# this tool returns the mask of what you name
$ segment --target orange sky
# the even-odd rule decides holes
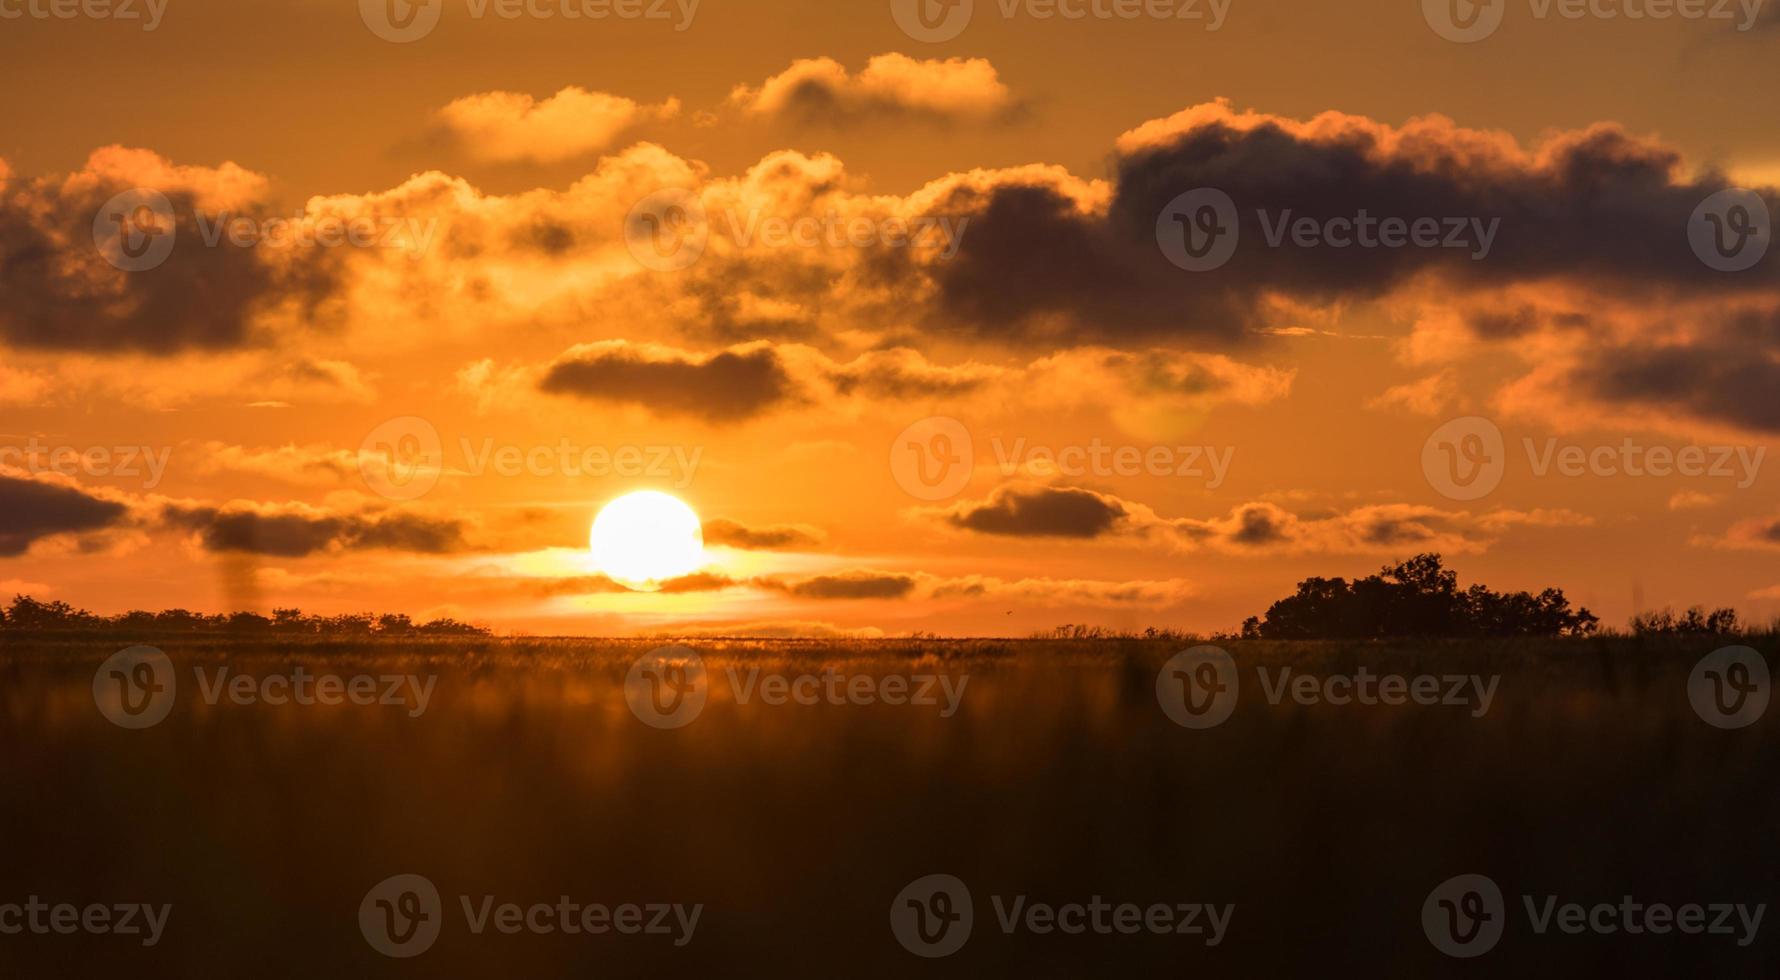
[[[1780,508],[1767,451],[1780,424],[1780,256],[1765,252],[1780,179],[1780,133],[1765,116],[1780,25],[1764,3],[1725,4],[1723,17],[1585,16],[1494,0],[1501,26],[1473,44],[1441,37],[1439,3],[1229,3],[1214,31],[1212,4],[1101,3],[1080,19],[1044,16],[1044,1],[976,0],[956,37],[927,42],[900,29],[891,3],[637,1],[645,16],[565,19],[561,10],[630,10],[597,0],[539,0],[510,19],[469,0],[390,8],[385,0],[135,1],[142,19],[38,16],[49,0],[0,0],[0,52],[14,78],[0,106],[0,586],[109,612],[169,606],[447,614],[524,632],[1025,633],[1065,622],[1231,630],[1308,575],[1358,575],[1419,551],[1443,551],[1463,579],[1513,589],[1559,586],[1614,625],[1643,605],[1730,604],[1757,618],[1780,614]],[[706,519],[710,566],[659,594],[633,594],[601,578],[587,556],[587,529],[601,504],[637,488],[672,492]],[[1228,260],[1205,269],[1177,245],[1226,199],[1241,236]],[[1363,215],[1440,229],[1425,245],[1353,242]],[[391,9],[437,26],[405,44],[388,40]],[[435,471],[388,473],[389,448],[437,460]],[[1737,268],[1710,245],[1750,221]],[[1492,488],[1451,479],[1483,459]]]

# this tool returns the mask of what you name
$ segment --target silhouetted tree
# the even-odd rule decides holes
[[[1525,592],[1499,594],[1479,584],[1460,592],[1456,573],[1444,568],[1439,554],[1422,554],[1351,583],[1341,579],[1310,578],[1299,583],[1297,593],[1273,604],[1264,618],[1250,617],[1243,625],[1243,637],[1273,639],[1364,639],[1398,637],[1560,636],[1592,634],[1599,620],[1585,608],[1574,611],[1560,589],[1547,589],[1536,595]]]

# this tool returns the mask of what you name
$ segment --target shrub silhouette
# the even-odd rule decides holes
[[[1696,606],[1679,615],[1671,609],[1636,614],[1631,621],[1633,634],[1670,636],[1679,635],[1714,635],[1735,634],[1740,632],[1738,615],[1733,608],[1720,608],[1707,613],[1703,607]]]
[[[1573,610],[1561,589],[1547,589],[1539,593],[1497,593],[1480,584],[1459,590],[1456,573],[1444,568],[1439,554],[1421,554],[1363,579],[1311,578],[1300,582],[1296,594],[1274,603],[1263,618],[1253,616],[1243,624],[1242,637],[1266,639],[1326,639],[1554,636],[1587,635],[1597,630],[1600,620],[1585,608]]]

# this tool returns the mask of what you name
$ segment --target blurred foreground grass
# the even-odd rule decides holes
[[[1696,660],[1729,641],[1621,638],[1385,645],[1237,642],[1225,646],[1243,667],[1241,701],[1227,724],[1199,732],[1171,724],[1156,702],[1156,671],[1180,646],[1140,641],[695,641],[716,682],[704,713],[677,731],[643,725],[624,701],[626,670],[658,642],[477,639],[247,642],[174,636],[126,642],[46,639],[0,648],[1,901],[172,902],[167,938],[150,950],[121,937],[0,936],[0,959],[14,976],[783,976],[1490,975],[1773,976],[1780,950],[1771,921],[1747,949],[1722,937],[1532,936],[1521,918],[1496,950],[1475,963],[1444,959],[1422,936],[1419,914],[1428,890],[1457,873],[1489,874],[1509,896],[1558,894],[1565,901],[1765,902],[1780,895],[1778,716],[1737,732],[1710,728],[1692,712],[1685,685]],[[990,894],[1053,902],[1235,902],[1229,938],[1215,949],[1181,936],[1002,935],[989,905]],[[657,936],[470,935],[456,911],[456,895],[500,901],[705,904],[695,940],[680,950]],[[1459,706],[1269,705],[1253,675],[1256,665],[1308,673],[1499,674],[1495,703],[1482,718]],[[226,665],[235,673],[415,674],[437,678],[427,712],[416,718],[400,707],[205,704],[192,671]],[[969,680],[955,717],[925,706],[738,703],[721,675],[729,667],[787,673],[942,674]],[[427,875],[446,897],[447,927],[434,949],[414,960],[387,960],[365,944],[355,916],[367,888],[396,873]],[[976,895],[977,929],[963,951],[945,960],[917,960],[891,938],[887,909],[904,884],[937,871],[960,876]],[[164,723],[140,732],[113,727],[93,706],[93,672],[106,657],[135,641],[161,646],[179,668],[177,703]]]

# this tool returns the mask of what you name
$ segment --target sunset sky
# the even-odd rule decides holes
[[[53,16],[54,0],[0,0],[0,313],[0,588],[112,613],[134,608],[372,610],[465,618],[503,631],[564,634],[1019,635],[1065,623],[1226,631],[1312,575],[1361,575],[1424,550],[1497,589],[1560,587],[1616,627],[1641,606],[1733,605],[1759,619],[1780,611],[1780,268],[1768,223],[1780,201],[1780,131],[1773,114],[1780,21],[1770,4],[1702,0],[1697,17],[1630,17],[1661,0],[1599,0],[1613,19],[1525,0],[1491,0],[1494,33],[1465,44],[1442,36],[1438,1],[1065,0],[1082,18],[1047,17],[1045,0],[944,5],[721,0],[364,0],[130,0],[128,17]],[[651,594],[602,576],[587,543],[600,506],[637,489],[672,493],[703,518],[708,563]],[[1359,214],[1439,227],[1439,244],[1334,245]],[[1194,256],[1209,201],[1229,201],[1240,230],[1223,262]],[[1737,238],[1736,259],[1711,249],[1715,231]]]

